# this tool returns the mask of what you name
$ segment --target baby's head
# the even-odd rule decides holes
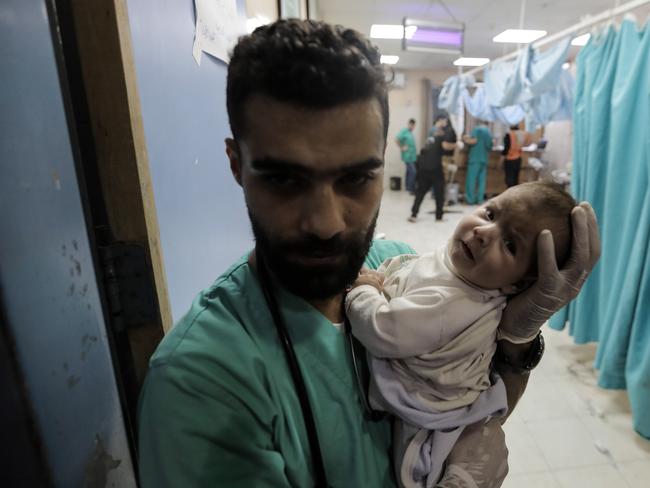
[[[469,282],[486,289],[501,289],[505,294],[519,293],[537,278],[537,237],[542,230],[547,229],[552,232],[558,266],[562,266],[569,252],[571,241],[571,212],[576,204],[575,200],[557,184],[539,181],[518,185],[490,200],[470,214],[463,217],[457,226],[448,246],[449,257],[460,275]]]

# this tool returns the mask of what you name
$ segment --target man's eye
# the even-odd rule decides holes
[[[282,174],[268,174],[263,176],[263,180],[267,183],[271,185],[279,188],[286,189],[298,188],[303,185],[304,181],[300,178],[288,175]]]
[[[516,247],[515,243],[512,240],[506,239],[504,240],[504,244],[507,250],[514,256],[516,253]]]
[[[364,185],[370,181],[374,179],[374,174],[370,173],[360,173],[356,174],[352,174],[346,175],[339,179],[339,183],[348,187],[360,187]]]

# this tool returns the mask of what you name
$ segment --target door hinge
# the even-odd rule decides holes
[[[104,274],[104,280],[112,326],[117,333],[129,327],[135,327],[156,320],[156,297],[152,271],[144,247],[138,244],[117,242],[100,248]]]

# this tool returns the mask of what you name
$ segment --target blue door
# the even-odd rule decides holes
[[[62,84],[57,66],[58,39],[47,0],[3,0],[0,10],[0,299],[3,332],[11,339],[16,366],[24,383],[25,397],[33,416],[34,428],[54,485],[62,487],[100,486],[131,487],[136,483],[94,267],[79,182],[75,168],[75,148],[66,117]]]

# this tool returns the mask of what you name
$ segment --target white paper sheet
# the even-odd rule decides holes
[[[200,65],[202,51],[226,62],[229,60],[228,51],[237,43],[237,38],[241,33],[241,22],[238,17],[236,0],[195,0],[196,14],[196,22],[195,37],[193,49],[193,55],[198,65]]]

